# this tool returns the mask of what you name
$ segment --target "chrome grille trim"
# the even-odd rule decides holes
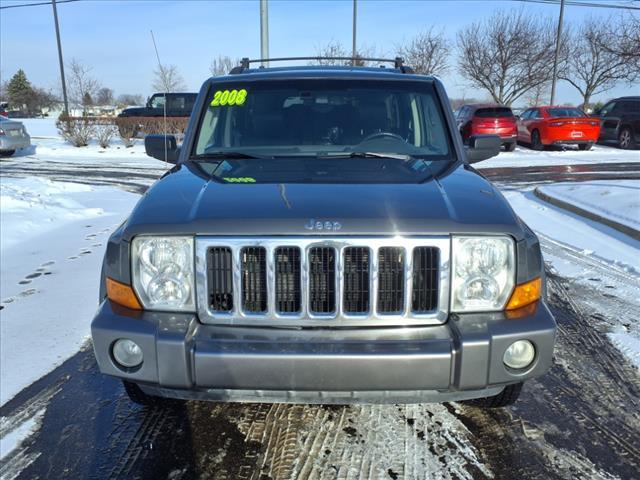
[[[392,326],[442,324],[447,320],[449,305],[450,265],[450,236],[420,237],[319,237],[196,237],[196,286],[198,315],[201,322],[207,324],[224,324],[262,326],[335,326]],[[309,311],[309,250],[314,247],[334,247],[336,258],[336,276],[335,311],[328,314],[316,314]],[[399,247],[404,249],[404,278],[405,286],[403,311],[398,314],[381,314],[377,312],[378,282],[378,250],[382,247]],[[344,285],[344,249],[349,247],[367,247],[370,252],[370,310],[364,313],[348,313],[344,311],[343,289]],[[412,311],[413,253],[415,247],[434,247],[439,250],[438,305],[434,311],[420,313]],[[280,313],[276,311],[275,292],[275,250],[279,247],[300,247],[301,287],[300,295],[301,299],[300,311],[295,313]],[[241,252],[244,247],[265,247],[267,258],[267,311],[263,313],[244,312],[241,305],[242,293]],[[229,312],[216,312],[209,308],[208,294],[209,290],[207,275],[208,250],[213,247],[226,247],[231,249],[233,262],[233,310]]]

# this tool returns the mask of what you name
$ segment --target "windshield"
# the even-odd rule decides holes
[[[580,110],[576,108],[550,108],[547,113],[552,117],[585,117],[586,115]]]
[[[297,79],[299,80],[226,83],[215,83],[211,90],[199,125],[191,158],[224,160],[225,170],[236,164],[243,167],[244,177],[253,178],[268,169],[271,182],[295,167],[297,177],[303,169],[308,182],[313,180],[308,170],[323,170],[317,162],[324,162],[324,171],[332,173],[336,169],[371,182],[369,172],[374,164],[381,167],[380,181],[384,180],[383,170],[391,168],[386,163],[395,162],[393,178],[415,176],[433,162],[453,161],[450,140],[433,87],[429,82],[407,82]],[[277,161],[286,159],[307,160],[302,163]],[[415,166],[418,160],[426,164],[420,167]],[[254,172],[250,175],[246,173],[247,169]]]

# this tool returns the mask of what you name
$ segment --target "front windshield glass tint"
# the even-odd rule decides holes
[[[232,152],[272,158],[285,157],[315,157],[343,155],[359,152],[402,155],[433,160],[451,160],[451,144],[432,85],[427,82],[347,80],[299,80],[215,83],[212,87],[199,125],[193,155],[200,156],[215,153]]]

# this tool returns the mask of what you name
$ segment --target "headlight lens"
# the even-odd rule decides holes
[[[132,246],[132,272],[134,288],[145,309],[154,310],[177,311],[195,311],[194,288],[194,268],[193,237],[161,237],[141,236],[133,239]]]
[[[452,311],[456,312],[489,311],[497,311],[503,309],[514,286],[515,269],[513,240],[509,237],[453,237],[452,253],[453,269],[452,296]]]

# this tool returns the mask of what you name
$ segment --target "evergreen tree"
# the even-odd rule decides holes
[[[91,95],[89,92],[85,92],[82,99],[82,103],[85,108],[93,105],[93,100]]]
[[[21,69],[19,69],[9,82],[7,86],[7,92],[9,101],[12,106],[21,110],[24,110],[31,103],[34,93],[31,85],[26,76],[25,72]]]

